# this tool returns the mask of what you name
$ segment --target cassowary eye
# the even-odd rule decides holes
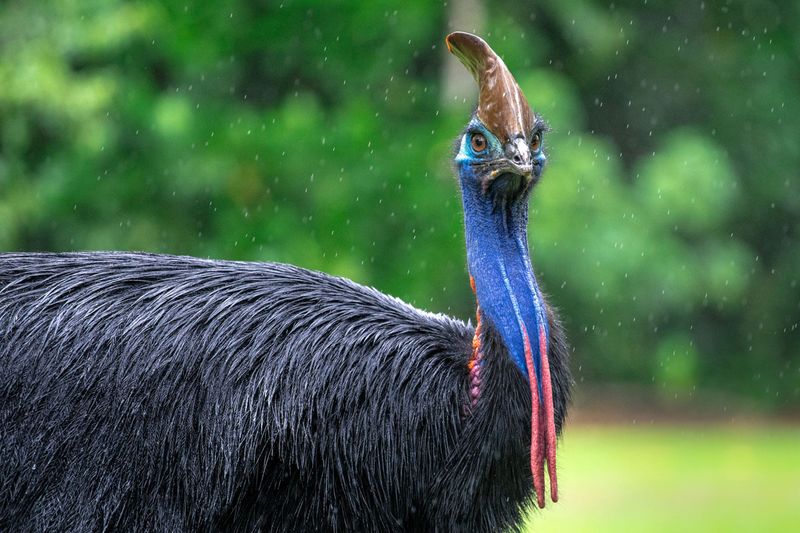
[[[530,149],[532,153],[536,153],[540,150],[541,146],[542,137],[541,132],[538,132],[533,135],[532,141],[531,139]]]
[[[471,136],[471,146],[475,153],[479,153],[483,152],[486,148],[487,144],[486,138],[481,133],[477,133]]]

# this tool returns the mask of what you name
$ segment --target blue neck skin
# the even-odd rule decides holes
[[[528,199],[530,187],[517,193],[508,193],[494,189],[504,185],[498,183],[484,191],[481,181],[466,158],[457,158],[457,167],[461,184],[466,234],[466,245],[469,271],[475,282],[477,299],[482,313],[499,332],[513,361],[529,382],[523,331],[527,332],[541,402],[542,392],[539,346],[540,327],[544,327],[545,339],[548,327],[543,300],[534,275],[527,244]]]

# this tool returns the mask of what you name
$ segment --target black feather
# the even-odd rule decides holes
[[[530,398],[527,383],[511,361],[497,333],[487,323],[482,340],[486,367],[481,401],[470,411],[467,366],[474,329],[458,320],[417,310],[401,301],[343,279],[282,264],[227,262],[147,254],[96,253],[88,254],[0,254],[0,531],[255,531],[381,531],[420,530],[493,531],[517,526],[533,494],[529,468]],[[566,344],[552,309],[549,332],[556,424],[561,429],[571,388]]]

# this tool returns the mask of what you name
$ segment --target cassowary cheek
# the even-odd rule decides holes
[[[538,182],[541,177],[546,162],[546,158],[545,153],[541,152],[532,158],[532,175],[534,179],[534,184]]]

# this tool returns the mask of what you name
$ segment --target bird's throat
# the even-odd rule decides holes
[[[544,465],[548,465],[552,501],[558,500],[555,463],[555,431],[552,388],[547,349],[548,327],[545,305],[535,277],[527,245],[527,194],[497,200],[488,198],[485,192],[462,188],[464,207],[468,263],[482,319],[489,322],[499,333],[510,357],[527,381],[531,394],[531,468],[539,506],[544,507]]]

